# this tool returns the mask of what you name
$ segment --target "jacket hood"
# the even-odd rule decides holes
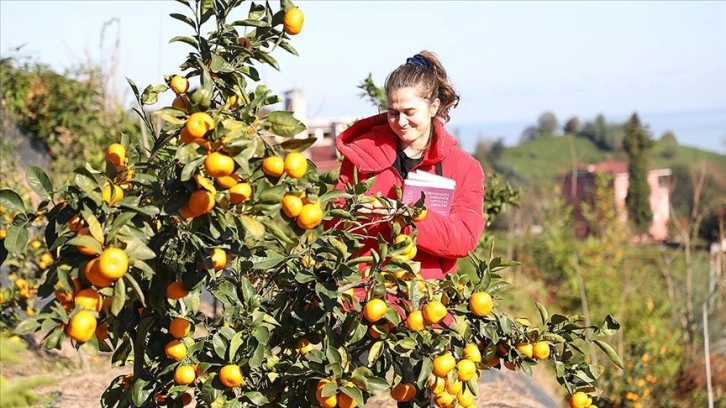
[[[382,113],[358,121],[339,135],[336,139],[336,146],[339,152],[351,161],[361,172],[376,172],[391,166],[395,160],[398,137],[390,128],[387,121],[387,113]],[[435,131],[434,139],[424,155],[421,165],[430,165],[441,162],[457,144],[456,139],[445,129],[443,123],[436,117],[433,121]]]

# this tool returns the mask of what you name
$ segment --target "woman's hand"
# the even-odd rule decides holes
[[[395,204],[386,198],[382,197],[381,193],[379,191],[369,203],[363,203],[361,207],[357,210],[357,214],[372,217],[383,216],[387,216],[391,214],[395,211]],[[381,203],[384,199],[388,202],[387,206]]]

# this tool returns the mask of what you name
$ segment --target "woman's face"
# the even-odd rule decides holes
[[[388,121],[389,125],[394,132],[405,145],[409,145],[422,138],[422,141],[428,142],[432,122],[432,118],[436,115],[440,103],[438,99],[430,102],[426,99],[419,97],[414,87],[405,87],[391,91],[388,95]]]

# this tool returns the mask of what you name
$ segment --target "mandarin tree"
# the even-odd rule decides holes
[[[272,53],[281,50],[296,54],[289,37],[302,31],[302,10],[283,0],[276,11],[270,3],[180,0],[189,12],[170,15],[192,29],[192,35],[172,38],[193,48],[177,73],[166,75],[164,83],[147,86],[142,92],[129,80],[139,105],[137,111],[155,139],[149,150],[123,136],[102,170],[88,165],[77,170],[68,184],[55,188],[47,178],[35,177],[31,186],[44,200],[33,212],[11,190],[0,191],[0,200],[18,210],[4,243],[11,253],[26,245],[25,227],[41,216],[47,223],[45,239],[55,257],[37,294],[50,300],[42,311],[16,328],[19,333],[45,332],[44,346],[59,349],[67,340],[84,352],[111,351],[113,364],[133,366],[130,375],[116,377],[102,397],[102,406],[183,406],[191,396],[204,406],[361,407],[373,395],[385,393],[420,406],[472,405],[480,371],[504,366],[529,372],[538,361],[517,351],[516,343],[547,341],[557,378],[570,393],[584,392],[596,398],[597,367],[585,363],[584,345],[594,341],[619,364],[618,358],[601,338],[612,334],[618,325],[610,316],[599,326],[582,327],[579,317],[551,316],[540,306],[541,324],[513,318],[496,307],[506,283],[499,273],[513,262],[471,256],[473,268],[436,280],[424,280],[415,261],[416,220],[426,217],[422,199],[410,206],[396,200],[376,199],[377,204],[389,209],[389,215],[374,220],[356,215],[362,204],[371,203],[369,178],[335,189],[336,172],[318,173],[314,164],[300,155],[315,139],[291,139],[306,128],[290,112],[272,111],[262,116],[261,109],[279,101],[259,79],[257,63],[280,68]],[[170,91],[178,100],[149,114],[160,93]],[[244,3],[250,4],[244,20],[230,17]],[[220,313],[208,307],[210,297],[223,306]],[[364,242],[375,242],[374,251],[361,253]],[[181,78],[200,85],[192,92]],[[384,223],[391,234],[374,233]]]

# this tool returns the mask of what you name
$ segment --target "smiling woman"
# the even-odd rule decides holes
[[[485,224],[483,212],[484,174],[479,162],[458,147],[456,140],[443,126],[449,118],[449,111],[458,104],[458,97],[439,59],[431,52],[421,51],[396,68],[387,78],[385,85],[389,108],[387,112],[359,121],[340,135],[336,141],[337,148],[344,157],[340,172],[339,188],[352,181],[357,169],[359,179],[376,178],[367,194],[394,199],[410,171],[417,170],[438,174],[457,181],[450,214],[446,215],[430,212],[426,218],[416,222],[418,251],[414,260],[421,263],[421,273],[424,278],[442,278],[456,269],[456,259],[466,256],[477,245]],[[370,217],[384,216],[388,210],[368,204],[359,212]],[[381,230],[384,235],[391,232]]]
[[[456,140],[444,127],[449,118],[449,111],[457,105],[459,99],[443,66],[435,54],[423,50],[392,71],[385,82],[388,110],[378,115],[359,121],[340,135],[336,141],[337,148],[344,157],[341,167],[338,188],[342,190],[355,179],[356,171],[358,180],[376,178],[366,194],[394,199],[410,171],[416,170],[434,173],[457,181],[450,213],[446,215],[433,211],[415,222],[417,241],[411,256],[413,261],[420,263],[420,274],[425,279],[440,279],[455,271],[457,259],[465,256],[476,247],[485,226],[483,211],[484,173],[479,162],[458,147]],[[363,206],[359,213],[375,221],[376,217],[386,215],[389,210],[370,203]],[[372,238],[378,234],[391,239],[392,232],[389,223],[379,222],[368,233]],[[378,240],[371,238],[366,241],[361,252],[365,253],[378,246]],[[404,370],[404,381],[414,381],[413,367]],[[405,401],[398,406],[410,406]]]

